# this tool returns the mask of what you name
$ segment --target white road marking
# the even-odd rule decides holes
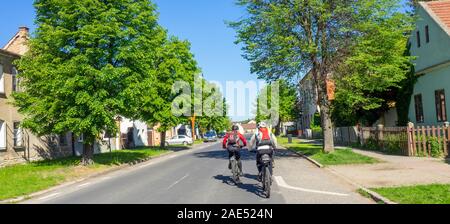
[[[189,177],[189,174],[186,174],[186,175],[171,185],[167,188],[167,190],[171,189],[173,187],[188,177]]]
[[[288,185],[283,178],[279,176],[276,176],[274,177],[278,185],[281,187],[293,190],[301,191],[306,192],[313,193],[330,195],[346,197],[350,195],[347,194],[344,194],[332,192],[323,191],[307,189],[303,188],[295,187]]]
[[[38,200],[45,200],[56,196],[60,194],[61,193],[54,193],[52,194],[51,194],[47,196],[39,198]]]

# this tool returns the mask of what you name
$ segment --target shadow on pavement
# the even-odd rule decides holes
[[[261,187],[259,184],[248,184],[244,183],[238,184],[236,185],[230,176],[216,175],[214,178],[221,181],[225,184],[232,186],[236,186],[241,189],[245,190],[262,198],[264,198],[265,197]],[[256,180],[256,174],[253,178],[253,175],[245,175],[244,177],[250,176],[253,180],[254,177]]]
[[[209,151],[196,153],[193,155],[199,158],[211,158],[215,159],[228,160],[228,154],[227,150],[212,150],[214,151]],[[256,154],[254,153],[252,153],[247,150],[241,150],[241,160],[256,160]]]

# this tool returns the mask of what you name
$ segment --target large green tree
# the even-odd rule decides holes
[[[356,43],[351,50],[350,54],[340,66],[336,69],[335,76],[337,83],[336,99],[334,103],[334,111],[335,119],[341,122],[343,121],[354,122],[359,118],[363,118],[368,126],[380,117],[376,114],[380,114],[389,109],[389,103],[394,103],[398,91],[410,70],[410,65],[411,57],[404,52],[408,52],[407,44],[409,36],[408,35],[412,29],[412,17],[406,14],[398,12],[394,6],[388,8],[384,7],[377,10],[367,10],[365,22],[355,26],[355,31],[364,34],[356,38]],[[363,116],[367,114],[372,115],[365,118]],[[409,101],[407,98],[401,101]]]
[[[231,24],[238,32],[238,43],[242,43],[245,58],[251,62],[252,72],[257,73],[259,77],[268,80],[276,80],[281,77],[286,78],[295,77],[299,74],[308,72],[312,75],[315,86],[318,91],[318,102],[320,107],[322,124],[324,135],[324,152],[330,152],[334,150],[333,133],[333,124],[331,118],[331,103],[328,93],[327,83],[339,66],[344,63],[351,54],[354,47],[360,40],[360,36],[368,36],[359,27],[372,23],[376,24],[377,19],[390,16],[390,13],[382,14],[377,12],[385,10],[389,12],[393,9],[399,9],[397,0],[370,0],[360,1],[344,0],[340,1],[332,0],[238,0],[238,4],[246,8],[247,14],[239,21]],[[370,18],[371,13],[380,16],[379,18]]]
[[[30,51],[17,64],[21,71],[20,78],[24,91],[14,95],[14,103],[25,116],[23,126],[40,135],[55,134],[70,132],[84,137],[83,164],[92,164],[93,149],[95,141],[102,132],[107,131],[113,133],[117,131],[115,120],[117,115],[128,114],[135,109],[127,104],[130,97],[127,93],[135,94],[132,87],[153,72],[152,68],[156,57],[155,49],[159,49],[165,37],[163,31],[158,25],[154,4],[147,0],[36,0],[34,4],[37,13],[36,22],[37,28],[34,36],[30,42]]]
[[[161,133],[161,146],[165,148],[166,136],[166,132],[171,128],[182,123],[187,123],[188,117],[178,114],[173,114],[172,109],[173,103],[176,98],[180,96],[184,92],[174,92],[173,87],[178,82],[182,82],[187,83],[193,89],[194,82],[200,71],[195,60],[193,55],[190,50],[190,43],[187,41],[182,41],[174,37],[169,37],[158,50],[154,68],[150,74],[141,82],[137,86],[138,91],[131,92],[139,92],[135,98],[136,105],[139,111],[136,112],[137,118],[147,122],[148,124],[159,125],[159,130]]]

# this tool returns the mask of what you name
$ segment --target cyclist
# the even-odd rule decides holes
[[[261,159],[262,155],[267,153],[267,151],[271,151],[270,152],[269,154],[272,159],[272,161],[274,161],[273,157],[275,149],[277,148],[277,140],[274,134],[270,132],[266,124],[267,123],[262,122],[258,124],[258,129],[254,136],[252,138],[249,145],[250,145],[250,149],[256,148],[257,154],[256,160],[258,171],[258,180],[261,181],[262,177],[261,178],[263,164],[261,163]],[[264,153],[260,152],[264,151]],[[274,165],[274,163],[271,164]]]
[[[233,125],[232,130],[233,131],[229,133],[224,137],[223,144],[223,148],[228,150],[230,160],[233,154],[238,162],[238,166],[240,170],[240,176],[243,176],[242,167],[241,156],[240,149],[243,147],[247,146],[247,142],[244,136],[240,133],[239,132],[239,126],[235,125]],[[231,170],[232,169],[231,165],[231,161],[229,161],[229,166],[227,167]]]

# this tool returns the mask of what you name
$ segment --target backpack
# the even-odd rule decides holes
[[[234,146],[239,144],[240,140],[239,134],[237,132],[233,132],[229,134],[228,141],[228,145],[233,146]]]
[[[257,139],[257,145],[258,147],[263,146],[272,146],[273,144],[269,131],[267,128],[262,128],[258,130]]]

